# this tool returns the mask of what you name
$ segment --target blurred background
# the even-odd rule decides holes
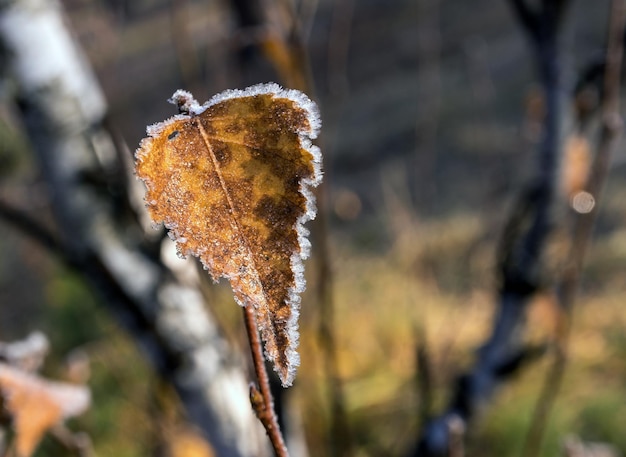
[[[222,90],[271,81],[303,90],[319,104],[323,125],[318,142],[324,157],[325,183],[318,196],[324,216],[309,224],[313,234],[313,256],[307,265],[308,289],[303,298],[301,322],[301,367],[287,399],[296,407],[310,455],[330,455],[328,424],[332,421],[323,339],[319,335],[320,320],[327,319],[317,306],[320,287],[332,294],[334,347],[353,456],[405,455],[415,444],[425,416],[438,414],[448,403],[456,376],[471,366],[475,352],[490,332],[496,307],[497,282],[494,272],[497,244],[514,198],[531,176],[542,129],[535,113],[540,103],[532,57],[520,23],[507,2],[444,0],[284,0],[243,1],[157,0],[63,0],[62,5],[67,26],[84,51],[108,102],[107,124],[131,153],[145,135],[146,126],[176,114],[166,101],[177,88],[189,89],[201,103]],[[171,387],[159,380],[140,350],[80,278],[16,230],[0,224],[0,341],[16,340],[39,328],[49,337],[52,349],[42,372],[52,379],[68,379],[72,356],[80,352],[88,359],[93,402],[90,410],[70,425],[91,435],[97,456],[211,456],[210,448],[189,422]],[[566,438],[606,442],[626,454],[626,166],[626,156],[621,146],[614,157],[576,306],[567,371],[546,428],[541,456],[558,456]],[[550,360],[546,356],[525,367],[504,385],[472,425],[466,455],[496,456],[520,454]],[[11,91],[10,78],[4,78],[0,91],[0,196],[8,200],[28,189],[29,211],[46,216],[50,201]],[[561,35],[564,88],[568,94],[587,64],[604,53],[610,1],[571,1]],[[229,340],[246,348],[242,320],[227,283],[206,285],[209,306]],[[544,341],[555,329],[554,307],[544,295],[530,304],[527,340]],[[425,368],[417,361],[427,360],[431,388],[427,406],[419,387]],[[45,441],[39,455],[68,455],[52,442]],[[319,268],[322,246],[327,245],[329,278]]]

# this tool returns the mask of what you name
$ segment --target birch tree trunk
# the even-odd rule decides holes
[[[65,26],[60,4],[55,0],[0,0],[0,46],[4,47],[8,60],[3,66],[18,88],[18,99],[27,133],[47,183],[59,235],[59,251],[67,264],[78,271],[99,295],[121,324],[135,339],[159,374],[174,386],[191,420],[201,428],[219,456],[267,456],[263,433],[253,415],[248,398],[248,390],[241,361],[221,335],[211,316],[206,312],[201,294],[196,286],[182,281],[158,256],[147,254],[142,246],[147,240],[137,219],[118,217],[119,205],[90,178],[95,176],[105,180],[105,186],[116,185],[129,209],[129,189],[136,185],[120,151],[116,151],[110,136],[100,125],[107,111],[105,99],[86,60]]]

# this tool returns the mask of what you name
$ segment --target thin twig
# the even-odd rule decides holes
[[[190,27],[189,14],[190,3],[186,0],[172,0],[170,4],[170,31],[171,37],[174,47],[182,82],[187,88],[193,89],[193,93],[200,99],[204,99],[203,85],[199,84],[200,76],[200,65],[194,44],[194,38]]]
[[[340,2],[333,2],[331,20],[328,43],[327,75],[329,91],[334,97],[345,96],[349,91],[350,87],[350,83],[348,75],[348,62],[355,4],[354,0],[345,0]]]
[[[95,457],[95,454],[91,440],[88,434],[82,432],[74,433],[63,424],[59,424],[50,430],[51,436],[64,447],[78,457]]]
[[[64,250],[59,241],[49,229],[26,213],[24,210],[15,207],[1,200],[0,201],[0,220],[14,227],[19,232],[23,233],[36,241],[53,254],[62,257]]]
[[[416,337],[415,359],[416,361],[416,389],[418,393],[419,403],[419,420],[422,425],[426,424],[432,414],[433,394],[432,363],[431,362],[427,339],[423,326],[420,325],[415,328],[414,333]]]
[[[622,128],[622,121],[619,111],[620,78],[623,49],[623,37],[626,20],[626,2],[622,0],[613,0],[611,5],[607,46],[606,68],[604,78],[604,98],[602,102],[602,114],[601,137],[591,171],[586,190],[596,201],[590,212],[576,216],[568,262],[558,287],[560,307],[563,311],[563,317],[559,332],[554,360],[547,373],[542,391],[535,410],[533,424],[528,434],[523,455],[528,457],[538,455],[547,420],[561,386],[568,355],[568,343],[571,332],[572,313],[574,303],[579,286],[582,268],[586,252],[589,246],[593,227],[598,213],[598,205],[607,176],[612,152],[616,145]]]
[[[330,429],[331,455],[337,457],[344,457],[352,455],[352,436],[346,412],[343,389],[343,383],[340,374],[337,352],[335,306],[333,295],[333,284],[329,253],[326,213],[325,209],[320,208],[320,219],[317,234],[323,247],[319,250],[318,269],[318,303],[320,308],[319,331],[319,340],[323,352],[327,386],[330,398],[331,408]]]
[[[266,369],[261,340],[258,332],[257,325],[256,314],[253,306],[248,305],[244,307],[244,319],[249,340],[253,363],[259,386],[258,390],[253,384],[250,388],[250,395],[251,403],[256,415],[264,427],[268,435],[277,457],[288,457],[289,454],[279,427],[274,407],[273,397],[271,393],[269,377]]]

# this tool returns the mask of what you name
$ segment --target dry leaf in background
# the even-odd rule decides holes
[[[229,278],[237,302],[243,306],[254,305],[266,352],[285,386],[292,383],[299,360],[296,350],[298,339],[297,321],[299,310],[300,294],[305,288],[302,259],[308,256],[310,245],[302,224],[315,216],[314,200],[310,189],[321,182],[321,157],[319,149],[310,143],[319,131],[320,123],[316,105],[297,90],[284,90],[275,84],[262,84],[242,90],[226,91],[200,106],[187,91],[177,91],[171,99],[183,113],[148,128],[149,137],[143,140],[136,154],[136,173],[147,186],[146,201],[152,220],[165,223],[181,254],[190,253],[199,257],[214,279]]]
[[[584,136],[573,134],[566,139],[564,150],[564,155],[561,173],[561,185],[565,195],[571,198],[579,192],[583,191],[586,186],[591,166],[590,144]]]
[[[90,392],[87,387],[49,381],[0,362],[0,393],[4,407],[11,417],[15,434],[15,449],[18,456],[27,457],[33,453],[46,431],[66,419],[83,413],[90,405]]]

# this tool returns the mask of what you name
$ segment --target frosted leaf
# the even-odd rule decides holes
[[[299,360],[297,353],[300,295],[305,288],[303,259],[308,256],[310,248],[304,223],[315,217],[315,202],[311,189],[321,182],[321,152],[310,141],[318,135],[321,124],[316,105],[299,91],[283,89],[275,83],[252,86],[243,90],[229,90],[215,96],[201,106],[187,91],[177,90],[171,100],[184,113],[150,127],[136,154],[136,171],[147,187],[146,202],[152,219],[156,222],[164,222],[180,253],[191,253],[199,258],[214,279],[224,277],[230,280],[236,302],[243,306],[254,306],[267,357],[272,360],[284,386],[292,383]]]

